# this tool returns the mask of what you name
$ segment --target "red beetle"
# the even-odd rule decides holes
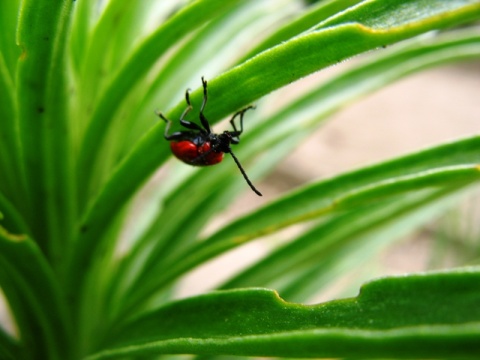
[[[212,133],[210,125],[203,112],[207,102],[207,82],[202,76],[203,94],[203,101],[200,110],[199,118],[202,126],[184,119],[190,110],[192,110],[188,88],[185,95],[187,107],[182,114],[180,120],[180,124],[190,130],[174,132],[168,135],[172,121],[168,120],[161,112],[156,114],[167,123],[164,135],[165,139],[169,141],[172,152],[178,159],[190,165],[197,166],[207,166],[214,165],[222,161],[225,153],[229,153],[234,160],[246,181],[250,187],[257,195],[263,196],[253,185],[249,179],[239,161],[232,151],[230,145],[239,143],[239,137],[243,131],[243,116],[246,111],[253,108],[253,106],[249,106],[239,111],[233,115],[230,121],[234,131],[225,131],[220,134]],[[238,116],[240,116],[240,130],[237,130],[234,120]]]

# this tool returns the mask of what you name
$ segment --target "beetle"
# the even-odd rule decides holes
[[[180,160],[190,165],[197,166],[208,166],[220,163],[223,159],[225,153],[229,153],[232,157],[247,183],[250,187],[257,195],[262,196],[249,179],[241,164],[231,149],[231,145],[235,145],[239,143],[239,138],[243,131],[243,120],[245,112],[255,107],[251,105],[235,113],[230,120],[233,131],[226,130],[222,133],[218,134],[212,132],[210,125],[204,114],[204,110],[208,99],[207,82],[202,76],[203,95],[203,99],[199,115],[201,126],[185,119],[187,115],[193,108],[190,101],[189,89],[186,90],[185,97],[187,105],[179,120],[180,124],[188,130],[174,132],[169,134],[172,121],[168,119],[160,112],[155,112],[159,117],[166,122],[166,126],[164,134],[165,139],[170,141],[170,147],[173,154]],[[235,124],[235,118],[240,117],[240,127],[238,130]]]

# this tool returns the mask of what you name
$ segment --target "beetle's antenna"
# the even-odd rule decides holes
[[[254,186],[249,179],[247,175],[244,170],[239,161],[232,151],[231,150],[231,149],[228,151],[234,160],[237,166],[238,167],[247,183],[250,187],[258,196],[262,196],[262,195]]]

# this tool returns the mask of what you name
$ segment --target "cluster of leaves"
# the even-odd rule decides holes
[[[269,103],[258,99],[281,87],[352,56],[409,39],[406,43],[381,51],[264,116],[249,117],[249,130],[237,152],[254,180],[266,174],[329,115],[347,103],[407,75],[439,64],[480,57],[480,33],[476,27],[419,37],[423,34],[480,19],[479,0],[325,0],[309,7],[298,0],[197,0],[185,4],[181,1],[13,0],[0,2],[0,186],[0,282],[16,331],[0,330],[0,359],[91,359],[186,354],[304,357],[478,357],[480,352],[479,271],[474,269],[379,280],[364,286],[359,297],[310,307],[285,302],[271,290],[237,288],[256,286],[273,288],[290,301],[306,301],[346,268],[360,263],[384,246],[438,214],[480,180],[480,136],[463,139],[304,186],[234,220],[212,233],[204,236],[205,225],[242,190],[249,191],[233,164],[200,170],[172,166],[170,173],[138,210],[134,197],[171,154],[163,138],[164,124],[155,120],[154,109],[169,109],[167,117],[177,119],[185,108],[181,93],[204,75],[209,79],[210,100],[205,114],[213,123],[255,101],[260,115]],[[219,291],[175,302],[175,286],[183,276],[205,262],[236,247],[289,226],[308,222],[302,233],[221,285]],[[200,87],[190,94],[195,110],[201,102],[202,92]]]

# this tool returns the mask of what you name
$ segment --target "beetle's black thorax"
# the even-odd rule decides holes
[[[221,152],[226,153],[231,151],[230,145],[232,142],[232,138],[231,134],[227,131],[224,132],[220,134],[210,134],[209,136],[212,149],[216,152]]]

